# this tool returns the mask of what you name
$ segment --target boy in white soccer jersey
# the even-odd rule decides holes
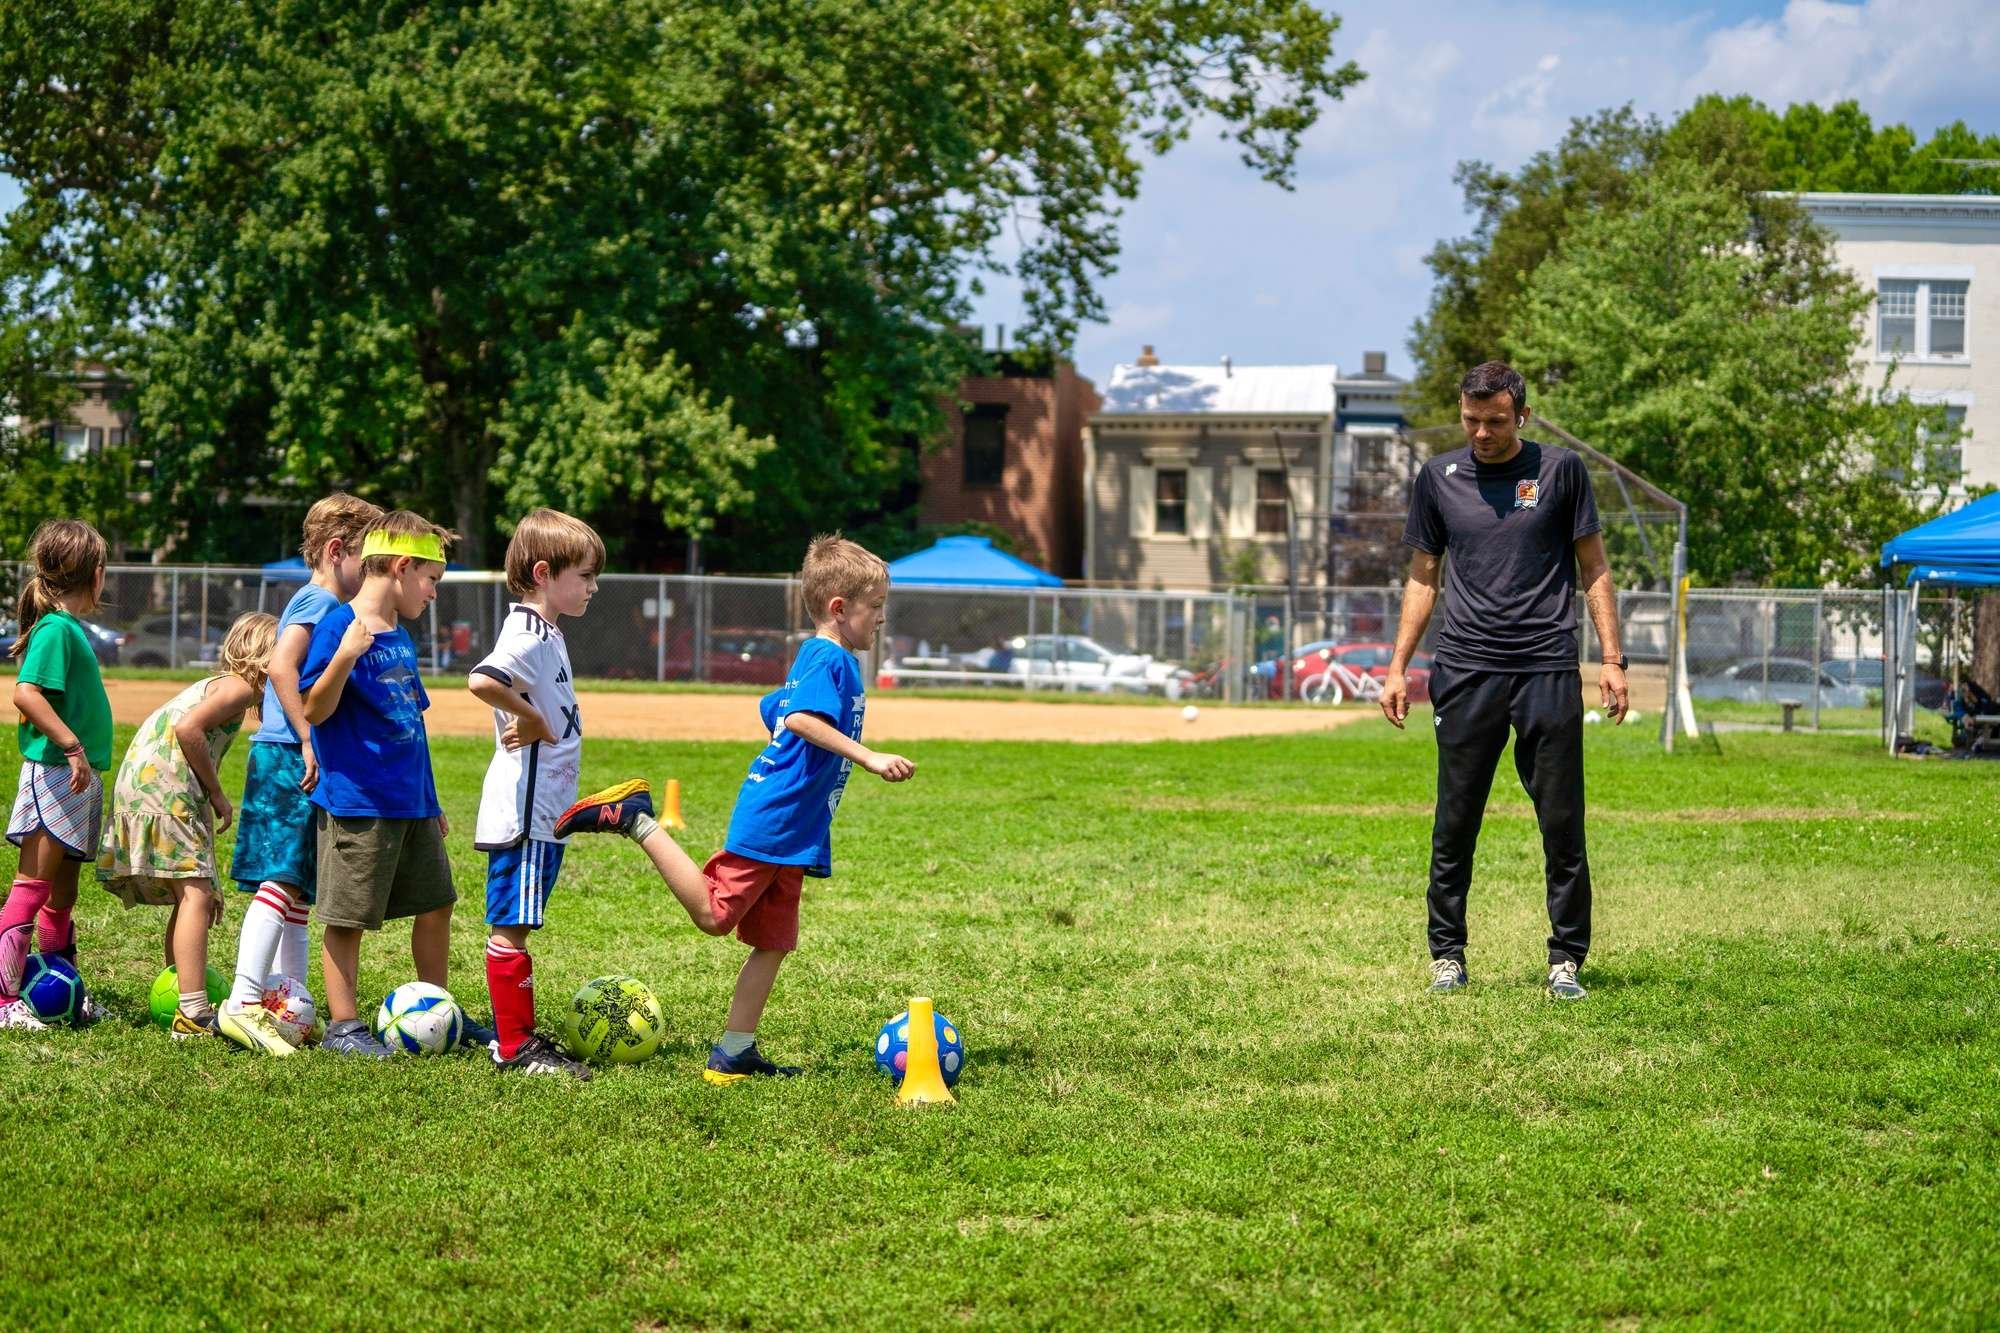
[[[490,653],[470,672],[469,690],[494,710],[496,750],[484,781],[474,845],[489,855],[486,922],[491,927],[485,962],[497,1033],[491,1047],[495,1067],[535,1074],[565,1074],[586,1081],[591,1072],[536,1030],[529,936],[544,924],[545,905],[562,863],[565,844],[552,827],[577,796],[583,730],[560,618],[582,616],[593,596],[606,553],[601,539],[585,522],[545,507],[523,517],[510,542],[505,561],[507,585],[515,598]]]

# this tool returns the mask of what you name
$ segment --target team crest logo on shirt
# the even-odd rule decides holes
[[[1519,481],[1516,486],[1514,508],[1519,509],[1529,509],[1537,507],[1539,498],[1539,481],[1534,479]]]

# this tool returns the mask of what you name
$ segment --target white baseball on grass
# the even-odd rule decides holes
[[[1592,709],[1586,712],[1583,719],[1586,724],[1595,724],[1603,722],[1603,717],[1598,710]]]

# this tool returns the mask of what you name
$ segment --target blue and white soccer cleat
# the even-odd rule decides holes
[[[727,1055],[719,1044],[712,1046],[704,1074],[705,1081],[718,1086],[724,1086],[755,1077],[795,1077],[803,1072],[800,1067],[776,1065],[766,1059],[754,1043],[748,1049],[736,1056]]]

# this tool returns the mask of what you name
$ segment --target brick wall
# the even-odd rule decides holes
[[[965,485],[964,412],[956,402],[950,408],[945,444],[924,457],[920,519],[930,525],[982,520],[1011,533],[1021,557],[1067,579],[1081,573],[1083,515],[1081,430],[1086,420],[1098,410],[1101,402],[1092,384],[1067,363],[1061,363],[1048,375],[1015,374],[970,378],[961,383],[959,397],[964,404],[1005,407],[1005,458],[999,485]]]

